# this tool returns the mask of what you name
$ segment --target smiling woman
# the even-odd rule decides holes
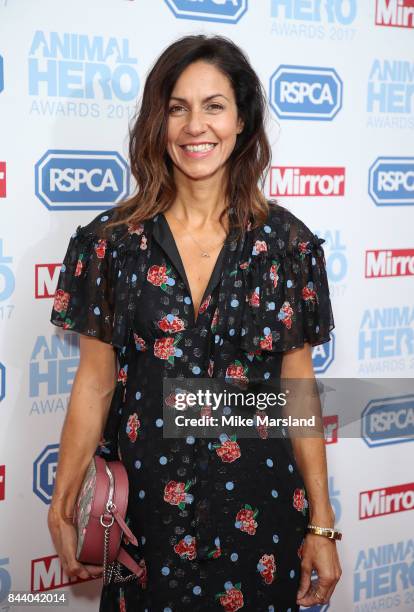
[[[101,439],[96,453],[108,460],[121,460],[127,469],[130,493],[126,522],[138,539],[138,547],[123,541],[121,545],[146,571],[141,579],[104,585],[99,611],[170,612],[225,610],[293,612],[304,606],[328,602],[341,572],[334,541],[307,531],[308,522],[333,528],[334,518],[328,494],[324,440],[305,438],[294,442],[294,454],[289,437],[272,438],[265,423],[251,428],[250,437],[225,434],[219,430],[214,440],[195,434],[172,438],[164,434],[164,419],[173,411],[173,400],[188,380],[193,390],[212,379],[254,392],[277,390],[282,378],[312,378],[311,347],[328,341],[334,325],[322,242],[300,219],[262,194],[262,186],[270,161],[270,149],[265,132],[265,98],[260,81],[243,52],[225,37],[200,35],[184,37],[165,49],[147,76],[139,112],[131,128],[130,159],[137,186],[134,196],[75,231],[71,238],[59,278],[51,322],[94,339],[81,343],[81,359],[61,441],[54,497],[50,512],[51,532],[66,573],[86,577],[95,570],[75,561],[75,535],[67,520],[95,442]],[[119,366],[110,407],[107,398],[115,375],[112,350],[103,352],[103,344],[115,348]],[[177,379],[180,384],[164,395],[165,379]],[[320,574],[316,592],[309,576],[315,567]],[[207,420],[211,406],[201,405],[200,416]],[[246,423],[255,415],[248,406],[241,422]],[[92,377],[91,363],[99,364]]]
[[[239,116],[234,93],[229,79],[213,65],[202,61],[197,61],[185,69],[177,81],[170,97],[168,129],[167,151],[177,170],[194,180],[207,177],[219,172],[224,181],[225,165],[235,147],[237,136],[242,131],[244,122]],[[206,97],[205,92],[211,92]]]

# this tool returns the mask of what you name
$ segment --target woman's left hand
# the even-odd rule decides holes
[[[329,602],[331,596],[342,573],[336,546],[336,541],[323,536],[309,533],[305,537],[302,552],[300,585],[297,595],[297,604],[303,606],[321,605]],[[312,570],[316,570],[318,576],[317,580],[311,581],[311,576]]]

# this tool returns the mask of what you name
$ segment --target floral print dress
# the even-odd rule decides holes
[[[109,459],[121,458],[129,474],[130,492],[127,519],[139,545],[121,544],[145,569],[142,579],[102,587],[100,612],[158,612],[213,611],[292,612],[298,609],[296,598],[300,576],[301,549],[308,519],[308,505],[305,487],[294,457],[289,437],[269,438],[266,426],[257,426],[256,437],[242,438],[219,433],[216,439],[199,437],[163,438],[163,379],[208,377],[255,383],[279,380],[283,352],[308,342],[313,346],[329,341],[334,325],[322,242],[301,220],[271,200],[267,222],[257,229],[249,222],[242,237],[229,236],[219,255],[195,320],[189,284],[174,238],[162,212],[137,225],[124,224],[102,234],[115,209],[100,214],[84,227],[79,226],[71,237],[61,270],[51,316],[51,323],[111,343],[117,352],[119,371],[105,432],[97,453]]]

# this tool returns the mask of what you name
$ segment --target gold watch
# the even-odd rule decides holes
[[[332,528],[317,526],[318,525],[307,524],[307,532],[312,533],[317,535],[321,535],[330,539],[338,540],[342,540],[342,534],[339,530]]]

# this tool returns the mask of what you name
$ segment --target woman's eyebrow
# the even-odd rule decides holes
[[[218,97],[222,97],[228,100],[228,98],[224,95],[219,93],[208,96],[201,101],[204,102],[202,103],[207,102],[214,98]],[[187,100],[184,98],[175,96],[171,96],[170,99],[173,100],[171,99],[177,100],[181,102],[187,103]]]

